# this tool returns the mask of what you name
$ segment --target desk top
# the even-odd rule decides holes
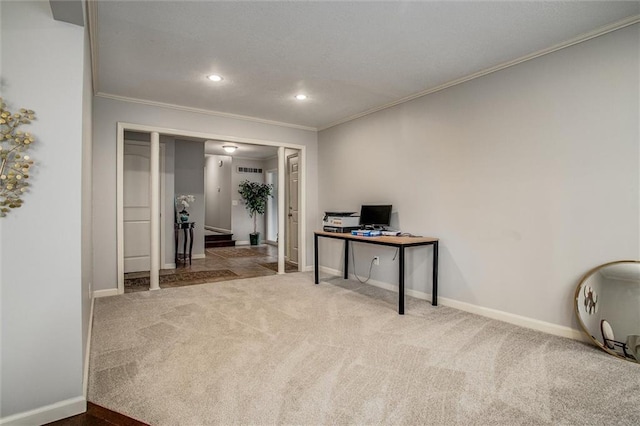
[[[434,243],[439,241],[439,238],[427,237],[392,236],[378,236],[374,237],[360,236],[353,235],[349,233],[339,233],[323,231],[315,231],[315,234],[332,238],[367,242],[380,244],[397,246],[410,245],[425,245]]]

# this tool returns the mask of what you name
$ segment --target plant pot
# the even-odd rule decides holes
[[[185,210],[181,210],[183,211],[179,212],[179,217],[181,222],[188,222],[189,220],[189,213]]]
[[[250,233],[250,244],[253,245],[257,245],[259,244],[259,240],[260,234],[259,232],[255,233]]]

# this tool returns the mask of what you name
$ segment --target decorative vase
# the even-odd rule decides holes
[[[181,222],[188,222],[189,220],[189,213],[185,210],[183,208],[183,210],[179,212],[179,217]]]
[[[259,244],[259,240],[260,234],[259,232],[255,233],[250,233],[250,244],[253,245],[257,245]]]

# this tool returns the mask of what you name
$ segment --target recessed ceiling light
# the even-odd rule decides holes
[[[223,148],[226,152],[231,153],[235,152],[237,148],[237,146],[224,145]]]
[[[214,74],[212,74],[207,77],[210,81],[219,82],[223,80],[223,77],[219,76],[221,75]]]
[[[303,94],[299,94],[294,97],[298,100],[303,100],[307,99],[307,96]]]

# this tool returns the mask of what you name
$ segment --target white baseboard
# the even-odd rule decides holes
[[[206,254],[204,253],[200,254],[194,254],[192,255],[192,259],[202,259],[206,258]]]
[[[77,397],[35,409],[6,417],[0,419],[0,425],[15,426],[37,426],[52,422],[86,412],[87,401],[85,397]]]
[[[117,288],[115,289],[97,290],[93,292],[93,297],[96,298],[114,296],[119,294]]]
[[[163,265],[162,269],[176,269],[176,264],[174,263],[167,263]]]
[[[93,317],[95,301],[95,297],[92,297],[91,300],[90,315],[87,334],[87,341],[86,345],[84,365],[83,380],[83,394],[85,399],[87,398],[88,390],[89,365],[92,331]]]
[[[250,241],[246,240],[241,240],[243,241],[236,241],[236,246],[241,246],[250,245]]]
[[[586,341],[586,339],[581,331],[572,328],[551,323],[502,311],[484,307],[439,296],[437,302],[441,305],[505,322],[519,326],[532,329],[554,335],[581,341]],[[368,284],[398,293],[398,286],[393,284],[383,282],[369,279]],[[405,294],[415,298],[431,301],[431,294],[411,289],[405,289]],[[319,271],[321,272],[336,276],[342,276],[343,272],[338,270],[321,266]],[[348,277],[355,280],[355,275],[351,274]],[[313,266],[306,269],[313,272]]]

